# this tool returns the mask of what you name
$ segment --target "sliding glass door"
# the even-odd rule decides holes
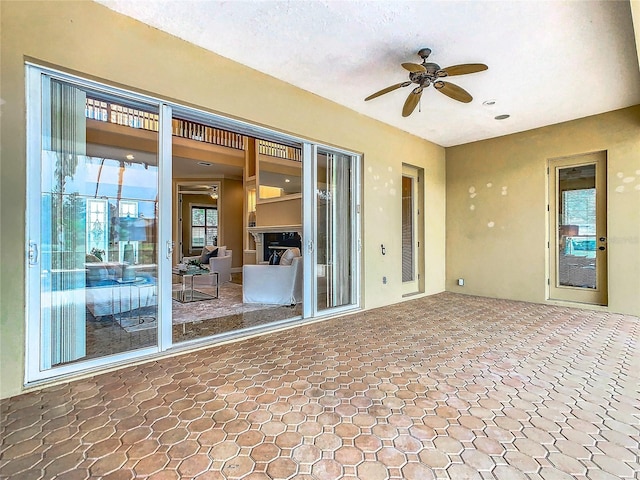
[[[159,128],[158,106],[30,68],[28,72],[29,89],[28,204],[28,349],[27,382],[102,364],[107,356],[110,362],[157,350],[158,336],[159,176],[158,172]]]
[[[306,200],[310,209],[310,213],[309,250],[313,255],[308,263],[312,267],[310,276],[313,315],[323,315],[358,306],[359,298],[359,170],[358,157],[351,154],[314,147],[313,168],[309,182],[315,194]]]
[[[332,314],[359,307],[360,237],[360,157],[351,153],[278,136],[261,128],[190,109],[36,66],[27,65],[27,213],[26,243],[27,322],[26,383],[120,363],[169,349],[180,340],[171,336],[176,330],[176,316],[172,309],[172,270],[185,255],[183,250],[174,254],[175,229],[172,223],[172,191],[178,184],[172,176],[173,157],[192,160],[177,176],[202,185],[202,175],[190,176],[205,142],[219,154],[223,146],[234,151],[226,160],[226,176],[234,164],[240,172],[234,186],[228,177],[222,185],[210,178],[204,183],[209,197],[228,194],[228,203],[216,198],[215,206],[192,210],[191,247],[202,250],[202,244],[220,245],[223,229],[228,259],[224,278],[220,277],[222,266],[209,276],[218,278],[211,302],[243,305],[245,286],[232,282],[244,265],[259,263],[266,251],[255,251],[252,259],[241,247],[244,235],[277,231],[300,247],[302,259],[296,262],[293,300],[300,310],[283,305],[284,316],[275,317],[273,308],[259,326],[298,319]],[[255,167],[244,176],[241,168],[250,166],[252,155],[265,164],[295,163],[295,175],[282,176],[283,191],[297,184],[292,201],[260,197],[260,225],[241,220],[218,224],[218,219],[231,218],[232,210],[244,215],[241,200],[262,183],[274,182],[274,175],[256,175]],[[172,113],[187,112],[205,128],[172,136]],[[283,149],[271,141],[267,152],[260,151],[260,143],[235,140],[251,137],[282,141]],[[231,146],[212,141],[211,131],[225,132],[222,142],[231,139]],[[182,305],[185,319],[193,318],[194,305]],[[299,305],[300,284],[304,283],[303,305]],[[304,145],[303,162],[299,150],[290,145]],[[282,151],[295,153],[294,158],[283,158]],[[234,227],[241,245],[234,247]],[[201,161],[196,164],[209,168],[213,163]],[[204,336],[216,337],[217,333],[208,330]],[[297,273],[301,262],[304,282]],[[244,322],[247,331],[257,326]]]

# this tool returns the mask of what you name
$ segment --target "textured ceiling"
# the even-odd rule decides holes
[[[640,76],[629,3],[625,1],[345,1],[218,1],[99,0],[110,8],[212,51],[440,145],[450,146],[512,133],[617,109],[640,103]],[[421,62],[416,52],[424,46],[433,50],[430,60],[444,67],[462,63],[481,62],[490,66],[487,71],[448,79],[469,91],[475,100],[468,104],[459,103],[430,88],[422,94],[421,109],[405,119],[401,115],[402,106],[412,87],[400,89],[368,102],[363,98],[385,87],[408,79],[408,73],[399,65],[403,62]],[[500,114],[510,114],[507,120],[494,120]],[[485,100],[495,100],[494,106],[482,105]]]

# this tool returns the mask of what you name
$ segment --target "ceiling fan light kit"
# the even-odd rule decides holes
[[[409,81],[402,82],[383,89],[364,99],[368,101],[400,88],[417,84],[405,101],[402,112],[403,117],[410,116],[419,102],[424,89],[432,85],[436,90],[453,99],[465,103],[470,103],[474,99],[467,91],[455,84],[440,79],[447,77],[480,72],[488,69],[487,65],[479,63],[463,64],[442,68],[438,64],[426,61],[431,53],[430,48],[423,48],[417,53],[423,60],[421,64],[411,63],[401,63],[402,67],[409,72]]]

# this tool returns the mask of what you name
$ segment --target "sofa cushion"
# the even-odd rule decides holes
[[[269,258],[269,265],[279,265],[280,263],[280,255],[278,251],[274,251]]]
[[[209,258],[214,257],[218,256],[218,248],[216,247],[209,247],[205,246],[202,251],[200,258],[200,263],[204,265],[208,265],[209,263]]]
[[[299,248],[295,247],[291,248],[288,248],[282,255],[279,262],[279,265],[282,265],[287,266],[292,264],[294,258],[297,257],[301,256]]]

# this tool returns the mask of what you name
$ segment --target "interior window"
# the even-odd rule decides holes
[[[202,207],[194,206],[191,210],[191,249],[202,248],[206,245],[217,245],[218,227],[218,214],[217,207]]]

